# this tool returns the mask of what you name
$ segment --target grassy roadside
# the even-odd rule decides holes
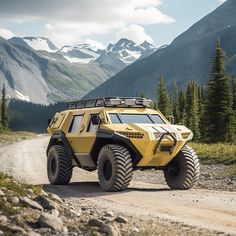
[[[0,133],[0,146],[3,145],[11,144],[12,143],[23,140],[31,138],[34,138],[37,134],[32,132],[20,131],[5,131],[7,132]]]
[[[210,144],[194,143],[190,143],[190,146],[194,149],[195,149],[201,161],[205,164],[221,164],[230,165],[231,169],[229,173],[226,174],[232,175],[236,175],[236,145],[234,144],[220,144],[222,143],[214,144]]]
[[[32,189],[33,194],[37,195],[41,193],[42,189],[42,185],[35,186],[37,185],[21,184],[18,182],[13,178],[4,173],[0,172],[0,195],[1,193],[0,202],[0,215],[3,214],[7,216],[7,217],[16,215],[17,214],[21,211],[22,207],[21,205],[18,207],[13,207],[14,204],[11,202],[14,196],[15,197],[20,197],[27,196],[28,194],[29,189]],[[0,230],[4,230],[4,226],[0,223]],[[8,233],[10,234],[8,235],[14,235],[12,234]]]

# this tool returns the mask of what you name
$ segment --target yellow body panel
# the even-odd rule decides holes
[[[142,158],[137,165],[139,167],[145,167],[150,166],[155,167],[166,166],[178,153],[185,144],[192,139],[193,134],[190,130],[183,126],[174,125],[170,124],[166,118],[158,111],[147,108],[129,108],[107,107],[96,107],[94,108],[89,108],[69,110],[56,114],[48,129],[49,134],[62,130],[66,135],[75,153],[89,153],[93,145],[96,138],[96,132],[98,128],[105,130],[108,130],[116,132],[121,135],[127,136],[142,156]],[[165,124],[112,124],[108,113],[144,114],[157,114],[161,117]],[[87,131],[91,114],[99,114],[102,121],[101,125],[90,132],[88,130]],[[68,132],[69,128],[74,116],[83,114],[83,118],[77,130],[73,133]],[[156,150],[157,144],[159,139],[156,135],[166,131],[166,130],[175,136],[176,142],[174,147],[174,140],[169,136],[164,137],[160,144],[159,150]],[[161,148],[165,149],[165,147],[172,147],[171,151],[160,151]]]

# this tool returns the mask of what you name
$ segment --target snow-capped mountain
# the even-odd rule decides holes
[[[26,37],[24,38],[16,37],[6,40],[0,37],[0,86],[5,82],[9,97],[29,102],[44,104],[48,104],[56,102],[81,98],[87,93],[123,69],[128,65],[138,59],[146,56],[153,52],[155,49],[152,45],[146,42],[138,46],[132,41],[125,39],[121,39],[115,44],[109,44],[106,49],[101,49],[89,44],[82,44],[75,46],[65,46],[59,49],[47,38],[37,37]]]
[[[83,64],[72,63],[65,59],[61,54],[48,52],[41,47],[36,50],[31,47],[21,38],[14,38],[7,40],[0,37],[0,88],[4,82],[6,86],[8,96],[12,99],[16,99],[29,102],[48,105],[48,104],[60,101],[76,100],[82,97],[88,92],[107,80],[113,75],[119,72],[123,67],[115,67],[109,64],[101,65],[98,63],[93,63]]]
[[[13,43],[17,43],[18,45],[20,44],[25,46],[26,45],[34,49],[34,50],[41,51],[46,51],[52,53],[54,53],[58,51],[58,49],[49,39],[42,37],[26,37],[22,38],[18,37],[14,37],[9,40],[9,41]]]
[[[113,44],[110,43],[105,49],[100,49],[93,45],[89,44],[79,44],[74,46],[66,45],[59,49],[48,39],[43,37],[26,37],[22,38],[18,37],[12,37],[9,41],[13,43],[17,43],[19,45],[29,46],[30,47],[37,51],[45,51],[51,53],[56,53],[62,55],[68,62],[73,63],[86,64],[96,62],[103,63],[103,59],[105,59],[107,64],[107,60],[111,59],[111,61],[116,62],[115,66],[117,67],[117,64],[121,64],[128,65],[139,59],[143,58],[152,54],[157,50],[153,45],[146,41],[139,45],[132,41],[124,38],[120,39],[117,43]]]
[[[26,37],[22,39],[31,47],[36,50],[43,50],[49,52],[56,52],[58,49],[49,39],[41,37]]]
[[[130,64],[137,60],[137,59],[146,57],[147,56],[148,56],[156,51],[156,48],[151,44],[146,41],[139,45],[132,41],[124,38],[122,38],[115,44],[109,44],[106,50],[106,52],[111,52],[115,54],[122,62],[126,64]]]
[[[81,45],[73,46],[65,46],[58,50],[58,53],[62,55],[69,61],[73,63],[79,63],[86,64],[91,62],[95,60],[100,56],[103,51],[104,50],[99,49],[92,45],[88,44],[79,44]]]
[[[139,45],[132,41],[124,38],[118,41],[117,43],[113,44],[109,44],[106,49],[99,49],[92,45],[88,44],[82,44],[74,46],[64,46],[57,52],[62,55],[69,61],[73,63],[84,63],[82,64],[91,63],[97,61],[102,62],[102,58],[106,58],[106,61],[110,57],[113,62],[116,56],[116,61],[118,60],[126,65],[130,64],[137,60],[137,59],[146,57],[155,52],[156,48],[151,44],[146,41]]]

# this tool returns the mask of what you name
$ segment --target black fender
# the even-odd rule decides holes
[[[133,166],[136,166],[138,162],[142,159],[142,155],[130,140],[130,139],[116,132],[102,129],[99,129],[97,132],[96,138],[92,148],[90,154],[93,159],[94,163],[97,163],[99,153],[102,147],[108,144],[119,144],[125,146],[129,151],[131,155],[132,159]]]
[[[52,146],[55,145],[62,143],[65,148],[67,153],[70,158],[74,158],[75,156],[74,157],[74,152],[68,140],[63,131],[58,131],[54,133],[53,133],[50,139],[46,152],[47,156],[48,156],[49,151]]]

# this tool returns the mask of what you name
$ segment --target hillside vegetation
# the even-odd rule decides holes
[[[226,174],[232,175],[236,175],[236,145],[234,144],[225,144],[219,143],[213,144],[193,143],[189,145],[194,149],[196,150],[197,154],[204,165],[205,164],[221,164],[230,165],[231,169],[228,174],[227,172]]]

